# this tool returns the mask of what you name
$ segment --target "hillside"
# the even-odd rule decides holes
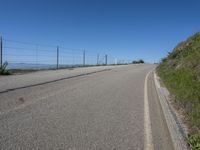
[[[196,127],[200,130],[200,33],[196,33],[196,34],[188,38],[187,40],[180,43],[169,53],[167,57],[163,59],[157,68],[157,72],[168,89],[175,98],[175,101],[178,106],[184,109],[190,121],[191,125]]]

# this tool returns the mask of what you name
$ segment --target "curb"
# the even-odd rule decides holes
[[[187,146],[186,137],[187,133],[186,129],[180,119],[177,115],[175,111],[171,105],[170,105],[168,101],[169,97],[169,92],[165,87],[161,87],[160,85],[159,78],[154,71],[154,81],[158,97],[159,97],[160,102],[162,109],[169,131],[175,150],[187,150],[191,149]]]

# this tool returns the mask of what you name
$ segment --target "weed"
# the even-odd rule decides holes
[[[188,144],[190,145],[193,150],[200,150],[200,132],[199,130],[196,134],[192,135],[188,135],[187,140]]]
[[[2,66],[0,68],[0,75],[10,75],[10,72],[6,70],[8,63],[9,62],[4,62]]]

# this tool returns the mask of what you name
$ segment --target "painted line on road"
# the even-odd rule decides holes
[[[148,97],[148,90],[147,85],[148,77],[151,72],[152,71],[148,72],[145,78],[144,89],[144,150],[154,150],[153,140],[152,135],[151,125],[150,114],[149,108]]]

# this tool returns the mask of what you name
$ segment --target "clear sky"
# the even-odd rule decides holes
[[[148,62],[157,62],[163,57],[179,42],[185,39],[189,36],[200,30],[200,0],[0,0],[0,34],[5,38],[20,41],[24,41],[36,43],[41,43],[55,45],[61,45],[65,47],[80,49],[85,49],[89,53],[100,53],[119,58],[129,60],[141,58]]]

